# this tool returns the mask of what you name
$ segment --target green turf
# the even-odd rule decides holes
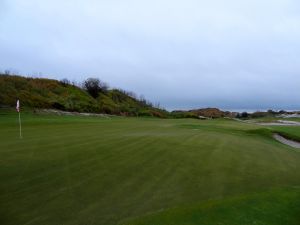
[[[18,139],[18,122],[16,113],[0,111],[0,224],[6,225],[52,225],[127,224],[131,220],[135,221],[148,215],[156,215],[155,218],[163,218],[169,212],[183,224],[194,224],[205,214],[203,221],[209,224],[216,220],[220,224],[237,224],[240,220],[231,219],[236,215],[247,217],[249,211],[249,224],[286,224],[285,220],[295,225],[300,218],[295,210],[299,208],[300,166],[300,152],[273,140],[271,136],[271,129],[230,120],[212,120],[204,121],[189,119],[175,120],[167,119],[123,118],[118,117],[108,118],[93,118],[69,116],[42,116],[26,113],[22,114],[24,139]],[[263,209],[267,215],[274,215],[274,220],[257,214],[259,223],[255,223],[255,206],[259,210]],[[299,128],[286,128],[294,135],[300,135]],[[213,207],[205,207],[210,201]],[[276,204],[272,206],[272,198]]]
[[[297,225],[300,223],[299,219],[300,209],[300,188],[291,188],[287,189],[273,190],[267,192],[237,196],[230,198],[225,198],[221,200],[211,200],[199,205],[194,205],[187,207],[182,207],[169,209],[162,212],[152,214],[133,220],[129,221],[125,224],[138,225],[172,225],[183,225],[187,224],[192,225],[213,225],[217,224],[240,225],[246,225],[259,224],[263,225],[268,224],[282,224]]]

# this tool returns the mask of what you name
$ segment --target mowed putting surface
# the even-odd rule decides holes
[[[136,118],[102,118],[67,116],[46,116],[23,113],[23,139],[19,139],[18,120],[17,114],[13,112],[0,111],[0,225],[71,225],[152,224],[231,224],[300,224],[300,151],[273,140],[272,135],[267,135],[264,127],[230,120],[213,120],[203,121],[191,119],[158,119]],[[300,134],[300,127],[280,128],[273,129],[286,129],[295,135]]]

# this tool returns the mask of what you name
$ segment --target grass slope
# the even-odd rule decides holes
[[[144,100],[139,100],[132,96],[127,92],[116,89],[109,90],[104,93],[99,93],[99,97],[95,99],[89,95],[86,91],[76,86],[64,83],[53,79],[35,78],[29,78],[18,76],[6,75],[0,74],[0,105],[15,106],[16,102],[16,98],[20,99],[22,108],[25,106],[33,108],[54,108],[67,111],[88,112],[104,113],[121,115],[140,116],[149,116],[164,117],[168,115],[167,111],[156,108]]]
[[[295,210],[299,204],[298,191],[286,191],[300,186],[300,152],[277,142],[271,138],[270,131],[259,126],[228,120],[216,120],[202,121],[190,119],[168,120],[140,118],[98,118],[63,116],[46,116],[23,113],[23,140],[18,139],[18,125],[16,113],[0,111],[0,222],[5,225],[38,224],[48,225],[61,224],[67,225],[106,224],[126,224],[130,220],[166,210],[182,221],[193,221],[192,217],[202,218],[203,213],[207,215],[205,221],[218,221],[214,218],[224,218],[219,224],[235,224],[236,220],[232,220],[234,215],[248,215],[248,211],[256,207],[265,210],[268,215],[275,214],[277,219],[271,220],[260,216],[260,224],[283,224],[282,221],[300,221],[299,217]],[[179,213],[173,208],[185,209],[190,208],[189,212]],[[264,203],[274,198],[276,205]],[[206,207],[207,201],[212,201],[213,208]],[[300,134],[298,128],[294,127],[295,135]],[[233,212],[227,206],[237,207]],[[269,193],[260,195],[254,193]],[[164,215],[156,218],[164,218]]]

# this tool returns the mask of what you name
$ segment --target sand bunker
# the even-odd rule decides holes
[[[290,146],[294,148],[299,148],[300,150],[300,142],[293,141],[285,138],[282,136],[278,134],[274,134],[273,137],[278,141],[282,143]]]
[[[278,121],[272,122],[257,123],[255,123],[259,125],[270,126],[300,126],[300,122],[293,121],[279,120]]]

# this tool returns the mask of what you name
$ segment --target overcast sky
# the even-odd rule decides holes
[[[46,77],[60,79],[65,78],[80,81],[88,77],[97,77],[115,87],[119,87],[143,95],[153,102],[158,102],[168,109],[215,107],[230,109],[300,109],[300,2],[291,0],[183,0],[105,0],[0,0],[0,70],[9,69],[24,74],[36,74],[40,72]]]

